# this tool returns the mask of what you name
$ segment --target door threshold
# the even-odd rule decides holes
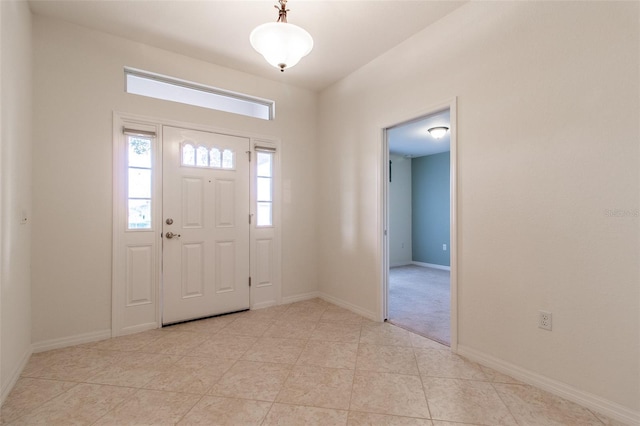
[[[246,309],[245,309],[229,312],[218,314],[202,317],[187,320],[169,323],[167,324],[162,324],[162,328],[173,326],[186,323],[198,321],[206,319],[225,316],[248,311],[251,310],[248,308]]]

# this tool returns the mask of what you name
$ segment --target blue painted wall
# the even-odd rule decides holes
[[[450,152],[439,153],[413,159],[411,167],[412,173],[412,235],[413,261],[446,266],[450,266]],[[442,251],[443,244],[447,244],[447,251]]]

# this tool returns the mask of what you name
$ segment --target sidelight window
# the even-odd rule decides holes
[[[266,151],[256,150],[257,164],[257,226],[273,226],[273,168],[274,152],[270,151]]]
[[[128,171],[127,180],[127,197],[128,201],[127,216],[128,229],[151,229],[152,175],[152,145],[150,137],[127,135],[127,144]]]

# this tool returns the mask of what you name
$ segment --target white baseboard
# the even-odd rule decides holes
[[[312,292],[304,293],[292,296],[283,297],[282,299],[282,303],[280,304],[288,304],[297,302],[311,299],[316,298],[320,296],[320,293],[317,291]]]
[[[12,390],[19,379],[21,374],[28,362],[33,352],[30,346],[25,352],[22,357],[19,364],[11,374],[7,381],[3,383],[0,395],[0,406],[4,403],[7,397]]]
[[[320,293],[319,297],[324,300],[331,303],[346,309],[357,314],[369,319],[373,321],[378,321],[375,312],[371,312],[353,304],[323,293]]]
[[[435,264],[427,263],[422,262],[412,261],[413,266],[414,265],[432,268],[435,269],[450,271],[450,266],[439,265]]]
[[[563,383],[530,371],[492,356],[463,345],[458,345],[457,350],[458,354],[478,363],[491,368],[508,375],[523,382],[534,386],[607,416],[613,419],[632,425],[640,425],[640,412],[634,411],[621,405],[598,396],[578,389]]]
[[[113,335],[113,337],[119,336],[123,336],[137,333],[145,331],[159,328],[159,324],[155,322],[140,324],[137,325],[123,328],[117,335]]]
[[[33,353],[37,353],[47,351],[49,350],[62,348],[79,344],[92,342],[107,339],[111,337],[111,329],[79,334],[77,335],[54,339],[47,340],[40,342],[33,343],[32,346]]]
[[[250,309],[253,310],[262,309],[270,307],[275,306],[277,305],[277,301],[273,300],[269,301],[268,301],[257,303],[253,305],[252,305]]]

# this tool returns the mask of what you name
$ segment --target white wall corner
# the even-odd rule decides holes
[[[592,410],[616,420],[632,425],[640,425],[640,412],[635,411],[621,405],[598,396],[581,390],[558,381],[528,370],[482,352],[462,345],[458,345],[456,353],[480,364],[486,366],[523,382],[541,389]]]
[[[326,301],[346,309],[357,314],[362,316],[372,321],[378,322],[378,315],[374,312],[363,309],[360,307],[340,299],[321,292],[319,296],[322,299]]]
[[[111,329],[107,329],[107,330],[85,333],[61,338],[51,339],[39,342],[33,343],[32,348],[33,353],[37,353],[55,349],[67,347],[111,338]]]
[[[33,352],[31,347],[25,351],[16,369],[12,373],[8,380],[4,381],[1,391],[0,396],[0,406],[4,403],[7,397],[13,389],[15,385],[19,379],[22,372],[26,366]]]

